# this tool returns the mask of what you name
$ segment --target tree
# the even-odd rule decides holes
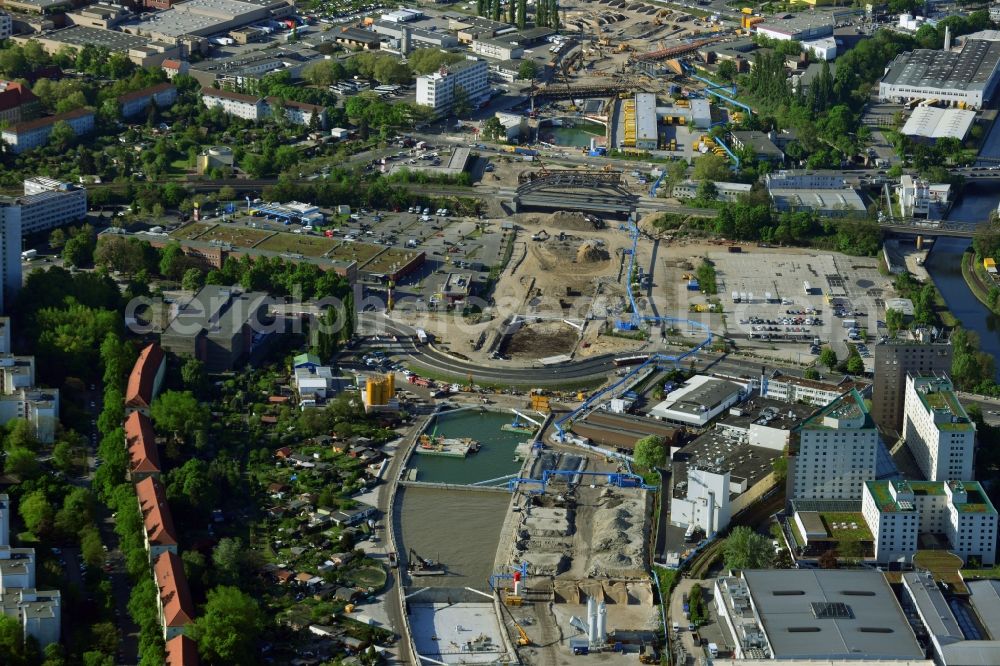
[[[732,60],[724,60],[718,64],[717,75],[725,81],[732,81],[738,73],[736,65]]]
[[[172,432],[175,438],[185,435],[191,436],[197,431],[203,428],[208,422],[208,409],[206,405],[200,403],[190,391],[177,391],[169,390],[158,396],[151,406],[150,414],[157,429]]]
[[[230,585],[238,585],[242,579],[244,562],[245,545],[240,538],[222,538],[212,552],[212,560],[215,571],[216,580],[221,584]]]
[[[37,643],[25,641],[24,633],[20,624],[16,619],[6,615],[0,614],[0,662],[8,666],[27,666],[38,662],[37,650],[31,647],[37,648]]]
[[[730,176],[731,172],[726,158],[712,153],[708,153],[697,157],[693,160],[693,179],[698,181],[709,180],[714,182],[721,181],[726,181]]]
[[[100,535],[96,527],[92,525],[88,525],[80,532],[81,554],[83,559],[86,564],[93,569],[99,568],[105,562],[105,555]]]
[[[703,202],[712,202],[716,200],[718,194],[718,190],[714,182],[710,180],[703,180],[699,182],[696,194],[696,200]]]
[[[467,91],[460,85],[454,85],[452,111],[456,118],[465,118],[473,111]]]
[[[526,0],[517,0],[516,20],[515,20],[518,30],[522,31],[526,29],[527,11],[527,5]]]
[[[60,228],[56,228],[50,233],[49,242],[50,247],[55,250],[59,250],[64,247],[66,240],[66,235],[64,230]]]
[[[637,466],[644,469],[653,469],[660,466],[665,462],[666,450],[663,439],[655,435],[651,435],[636,441],[634,449],[634,459]]]
[[[523,80],[532,80],[538,75],[538,68],[536,63],[532,60],[523,60],[518,68],[517,78]],[[519,0],[523,2],[525,0]]]
[[[487,119],[483,124],[481,133],[484,138],[490,141],[498,142],[506,139],[506,135],[505,128],[498,118],[494,116]]]
[[[748,527],[742,526],[736,526],[725,541],[724,550],[725,564],[727,568],[737,570],[764,568],[768,566],[772,558],[772,549],[770,540]]]
[[[885,319],[886,326],[891,336],[893,336],[904,327],[904,315],[902,311],[897,309],[890,308],[886,310]]]
[[[257,660],[256,638],[265,624],[257,600],[234,587],[220,586],[209,591],[203,613],[189,627],[191,636],[197,643],[201,659],[207,664],[250,664]]]
[[[34,451],[38,449],[39,443],[35,433],[34,427],[31,422],[24,418],[16,418],[7,424],[7,433],[4,443],[7,448],[25,448]]]
[[[49,145],[58,153],[66,152],[71,146],[76,139],[76,135],[72,127],[65,121],[60,120],[53,124],[51,132],[49,136]],[[76,101],[72,101],[70,106],[77,106]],[[72,108],[64,110],[69,112]]]
[[[16,447],[7,449],[7,456],[4,465],[4,471],[9,474],[19,477],[23,480],[37,477],[41,471],[38,461],[36,452],[26,448]]]
[[[20,503],[19,512],[26,527],[37,536],[46,533],[52,529],[55,515],[55,510],[43,491],[37,490],[24,495]]]
[[[160,273],[165,277],[176,280],[180,278],[185,267],[186,261],[186,257],[183,250],[178,243],[172,242],[163,248],[159,265]]]
[[[202,287],[204,283],[204,274],[200,269],[192,267],[186,270],[183,274],[181,283],[182,289],[189,291],[196,291]]]
[[[206,379],[204,363],[196,358],[190,358],[185,360],[181,368],[181,378],[185,387],[196,394],[201,391],[204,387]]]
[[[69,441],[61,440],[54,446],[52,455],[53,463],[57,469],[65,473],[71,470],[73,463],[73,446]]]
[[[828,369],[833,370],[838,364],[838,359],[835,351],[829,347],[824,347],[821,352],[819,358],[819,362],[827,367]]]
[[[824,569],[838,569],[838,561],[835,549],[830,549],[819,555],[818,562],[819,566]]]
[[[855,353],[848,358],[846,366],[847,372],[852,375],[862,375],[865,371],[864,362],[860,355]]]
[[[816,380],[820,379],[820,373],[813,367],[809,367],[803,372],[803,377],[808,380]]]

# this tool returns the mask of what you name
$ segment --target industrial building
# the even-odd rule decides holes
[[[931,219],[942,219],[950,205],[951,184],[945,183],[932,183],[908,174],[902,174],[899,183],[895,188],[901,217],[911,217]]]
[[[727,380],[703,375],[696,375],[688,380],[649,411],[649,415],[654,418],[697,428],[705,427],[711,420],[742,399],[748,392],[746,387]]]
[[[617,404],[613,399],[609,404],[610,410],[600,409],[592,411],[581,419],[573,422],[572,427],[573,434],[585,438],[589,444],[629,453],[634,450],[635,442],[649,435],[655,435],[661,438],[668,447],[675,446],[681,429],[669,426],[648,418],[623,412],[626,401]]]
[[[245,26],[252,23],[294,15],[295,8],[284,0],[188,0],[174,4],[167,10],[145,14],[141,20],[123,25],[123,30],[169,43],[176,43],[186,37],[205,37]]]
[[[745,183],[734,183],[717,181],[713,183],[716,191],[716,200],[727,202],[737,202],[740,196],[750,193],[753,185]],[[675,185],[672,193],[675,199],[692,199],[698,196],[700,181],[686,180]]]
[[[966,560],[975,556],[985,567],[995,564],[997,529],[997,513],[981,485],[973,481],[900,481],[869,481],[865,484],[862,502],[862,514],[873,536],[875,560],[880,563],[897,562],[909,562],[918,550],[945,549]]]
[[[390,373],[384,375],[368,377],[362,391],[362,400],[366,413],[378,411],[393,411],[398,409],[398,401],[395,396],[394,373]]]
[[[523,50],[521,46],[499,39],[478,39],[472,41],[472,50],[475,54],[496,60],[509,60],[522,58]]]
[[[903,432],[903,420],[905,401],[906,377],[910,375],[917,376],[930,376],[950,372],[952,361],[952,349],[949,340],[934,340],[928,330],[922,330],[900,332],[896,337],[880,340],[873,348],[874,376],[872,399],[872,415],[879,427],[888,432],[899,433]]]
[[[806,42],[834,35],[834,24],[832,15],[824,13],[802,13],[782,18],[767,18],[763,23],[757,23],[754,27],[755,32],[759,35],[767,38],[782,41],[793,41]]]
[[[739,660],[764,660],[797,664],[814,663],[828,666],[876,661],[880,663],[925,664],[923,648],[919,644],[896,597],[881,572],[866,570],[801,570],[745,570],[738,576],[726,576],[716,580],[713,598],[719,617],[735,639],[734,659]]]
[[[972,480],[973,468],[976,438],[976,427],[957,398],[952,384],[947,376],[917,376],[907,375],[906,379],[903,436],[911,453],[925,478],[930,481],[959,480]]]
[[[856,389],[852,389],[805,420],[798,428],[789,445],[788,481],[788,499],[830,499],[856,500],[861,498],[864,483],[875,478],[877,453],[879,443],[878,432],[870,416],[864,399]]]
[[[485,61],[471,60],[463,60],[449,65],[441,71],[417,77],[416,105],[432,108],[437,116],[447,115],[451,110],[455,99],[456,89],[461,89],[471,105],[476,106],[488,97],[489,92],[488,73],[488,66]]]
[[[373,30],[378,34],[401,42],[408,39],[412,45],[421,47],[450,48],[458,45],[459,39],[453,35],[443,31],[426,29],[406,24],[381,20],[373,24]]]
[[[23,44],[29,41],[37,41],[48,54],[53,55],[68,47],[75,50],[79,50],[88,45],[103,47],[113,52],[126,54],[133,63],[143,67],[160,65],[165,60],[181,57],[181,49],[172,41],[162,41],[144,36],[117,31],[79,25],[73,25],[60,29],[36,33],[26,36],[15,36],[12,40]]]
[[[975,121],[976,113],[972,110],[952,108],[942,108],[926,105],[922,105],[914,109],[902,128],[901,134],[919,139],[934,140],[941,138],[952,138],[960,141],[964,141]]]
[[[951,595],[947,598],[931,573],[920,571],[902,573],[903,598],[911,604],[933,647],[934,663],[940,666],[980,666],[1000,663],[1000,580],[980,580],[964,583],[970,594],[961,596],[961,600]],[[976,618],[971,622],[970,613]]]
[[[884,101],[902,103],[918,100],[935,100],[961,108],[980,109],[992,99],[997,86],[1000,62],[1000,42],[995,37],[990,39],[977,39],[968,35],[960,51],[920,49],[900,54],[891,62],[879,84],[879,100]]]
[[[796,171],[781,171],[766,175],[765,181],[769,194],[776,209],[780,211],[811,210],[823,216],[836,217],[851,215],[866,215],[867,208],[862,199],[854,189],[847,186],[844,178],[836,175]]]
[[[770,491],[777,483],[773,475],[773,461],[784,454],[792,429],[814,410],[809,406],[785,404],[761,398],[755,398],[729,410],[729,414],[718,422],[712,430],[702,435],[673,455],[671,465],[672,498],[670,502],[670,523],[682,527],[700,529],[709,538],[728,526],[730,518]]]
[[[658,148],[658,131],[656,105],[656,96],[651,93],[636,93],[635,98],[635,131],[634,146],[641,149],[654,150]]]
[[[261,292],[245,292],[238,286],[227,287],[207,285],[187,301],[176,305],[173,317],[161,337],[162,348],[177,355],[201,360],[209,372],[219,372],[232,369],[240,360],[252,355],[265,341],[273,327],[268,318],[267,307],[268,294]]]

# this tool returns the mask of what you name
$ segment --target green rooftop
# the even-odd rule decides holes
[[[946,495],[945,483],[951,484],[953,491],[965,490],[967,498],[966,502],[952,502],[957,512],[964,513],[996,513],[995,509],[978,482],[971,481],[959,482],[911,481],[867,481],[866,485],[880,511],[884,513],[891,513],[914,510],[910,507],[901,506],[894,498],[890,488],[891,482],[896,484],[897,493],[912,492],[914,496]]]
[[[804,430],[835,429],[823,421],[827,418],[846,419],[854,420],[864,418],[863,422],[857,429],[873,428],[874,424],[870,418],[869,411],[864,399],[857,390],[852,388],[849,392],[839,397],[803,421],[799,428]]]
[[[917,394],[925,408],[929,411],[945,414],[944,418],[949,420],[938,421],[936,425],[940,430],[955,431],[963,431],[975,429],[966,412],[955,395],[951,382],[945,378],[929,377],[919,377],[914,379]]]

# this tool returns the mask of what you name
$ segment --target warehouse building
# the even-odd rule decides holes
[[[636,93],[635,98],[635,106],[636,128],[635,147],[648,150],[654,150],[658,148],[658,133],[656,99],[655,93]]]
[[[665,399],[650,410],[649,415],[655,418],[698,428],[706,426],[708,422],[739,401],[747,393],[747,388],[730,381],[704,375],[696,375],[688,380],[678,389],[667,395]]]
[[[144,67],[161,65],[164,60],[181,57],[180,48],[172,41],[161,41],[143,36],[116,31],[78,25],[65,28],[13,37],[13,41],[24,44],[30,41],[37,41],[48,54],[54,55],[68,47],[75,50],[80,50],[89,45],[106,48],[110,52],[125,53],[134,64]]]
[[[933,648],[935,664],[942,666],[956,666],[1000,664],[1000,580],[979,580],[965,583],[969,593],[960,601],[950,594],[948,599],[931,573],[920,571],[902,573],[903,596],[911,605],[924,628]],[[970,622],[969,611],[974,612],[977,622]],[[961,620],[955,614],[960,613]]]
[[[812,210],[824,216],[837,217],[866,214],[867,210],[864,202],[855,190],[847,185],[843,177],[831,174],[820,174],[798,171],[780,171],[766,176],[765,180],[769,194],[775,207],[779,211]]]
[[[754,27],[757,34],[767,38],[782,41],[793,41],[806,42],[832,36],[835,28],[830,14],[800,14],[786,18],[770,18]]]
[[[720,619],[735,638],[735,660],[766,660],[770,662],[832,664],[876,662],[883,664],[927,664],[924,654],[894,593],[881,572],[865,570],[747,570],[736,576],[722,577],[716,580],[713,598]]]
[[[962,141],[966,138],[975,120],[976,115],[974,111],[963,109],[949,108],[945,109],[929,106],[918,106],[911,114],[901,130],[902,134],[919,139],[934,140],[941,138],[952,138]]]
[[[879,84],[879,97],[881,101],[904,103],[914,100],[935,100],[963,108],[980,109],[993,98],[1000,76],[1000,42],[995,39],[979,39],[967,38],[960,52],[920,49],[900,54],[891,62]]]
[[[123,29],[129,32],[150,37],[154,39],[175,43],[183,37],[205,37],[243,27],[252,23],[294,15],[295,8],[284,0],[188,0],[174,5],[164,11],[147,14],[141,20],[123,25]]]

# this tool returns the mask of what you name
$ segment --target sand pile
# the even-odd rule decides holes
[[[555,227],[560,229],[575,230],[591,230],[595,229],[595,225],[592,219],[583,213],[575,212],[558,211],[550,216],[550,224]]]
[[[593,241],[589,241],[580,245],[577,251],[576,260],[577,263],[594,263],[610,260],[610,254],[602,244]]]

